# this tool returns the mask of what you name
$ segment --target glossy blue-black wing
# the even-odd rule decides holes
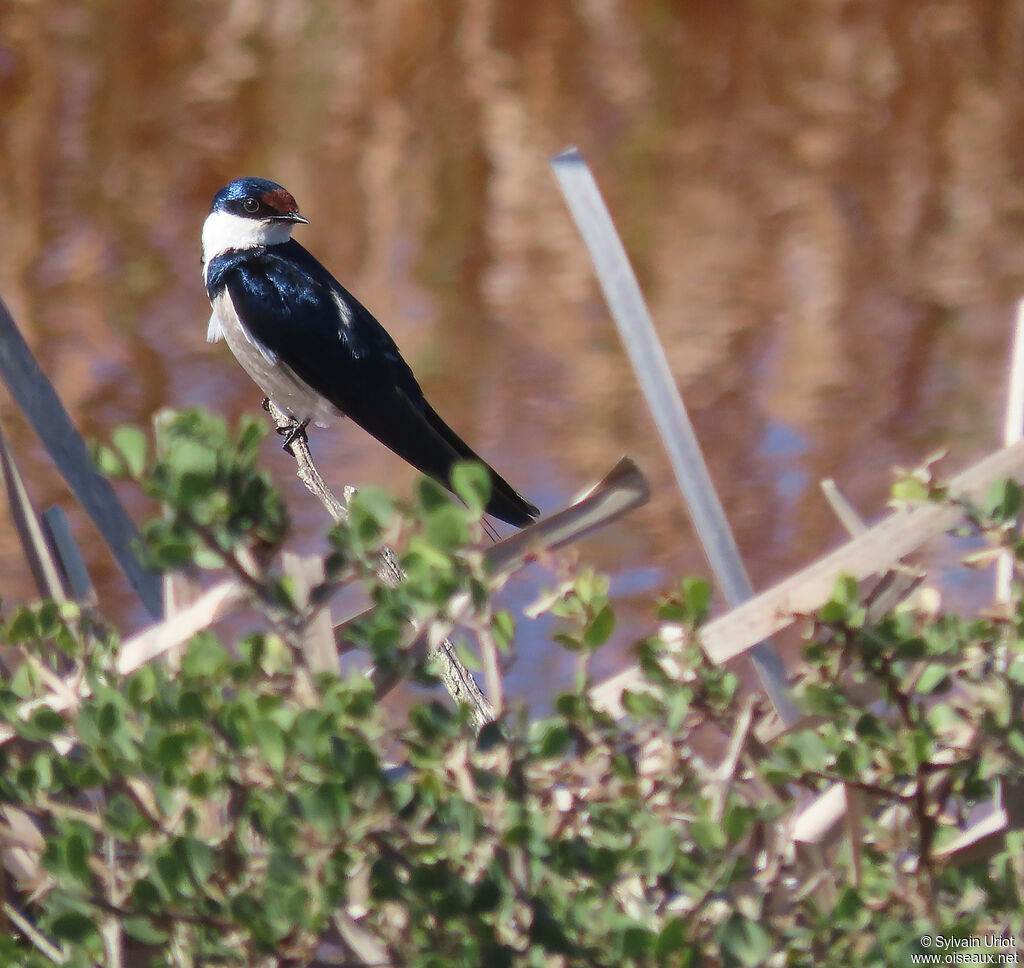
[[[365,307],[349,293],[299,243],[293,242],[258,251],[238,261],[235,270],[223,273],[223,281],[240,317],[254,339],[289,367],[304,382],[387,447],[422,472],[450,487],[450,470],[458,460],[479,460],[489,472],[493,489],[487,512],[520,527],[530,523],[539,513],[447,426],[425,399],[419,385],[390,336]]]

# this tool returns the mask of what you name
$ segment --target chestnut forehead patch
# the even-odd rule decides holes
[[[261,201],[271,210],[280,214],[289,214],[297,211],[297,204],[293,196],[286,189],[279,187],[272,190],[265,191],[261,195]]]

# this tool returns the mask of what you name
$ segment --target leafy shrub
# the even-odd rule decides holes
[[[0,747],[0,802],[32,819],[42,835],[43,882],[31,895],[8,888],[0,964],[25,966],[110,964],[113,949],[131,966],[367,964],[415,966],[898,965],[927,950],[921,938],[1023,937],[1024,842],[1013,832],[993,857],[953,867],[940,851],[972,806],[1021,787],[1024,748],[1020,701],[1024,672],[1020,600],[1008,619],[931,616],[905,608],[872,623],[846,581],[809,627],[798,698],[813,720],[763,748],[755,738],[740,678],[705,662],[697,642],[710,597],[706,583],[689,579],[658,605],[659,631],[636,646],[645,684],[623,697],[624,717],[616,719],[594,701],[586,657],[614,632],[607,581],[585,570],[559,572],[540,606],[559,618],[556,644],[580,654],[580,675],[547,716],[532,720],[515,705],[475,734],[465,709],[423,700],[401,718],[381,704],[366,675],[311,674],[301,645],[308,614],[272,561],[288,522],[282,500],[256,465],[261,430],[247,422],[234,434],[208,416],[192,411],[168,423],[154,459],[141,435],[123,431],[99,457],[106,469],[135,479],[170,510],[145,528],[151,561],[166,568],[192,563],[244,578],[265,626],[229,646],[207,631],[192,639],[175,673],[154,662],[123,678],[114,672],[119,636],[95,615],[50,603],[13,609],[0,631],[21,660],[0,689],[0,719],[15,735]],[[355,496],[348,522],[332,531],[326,579],[314,602],[346,582],[363,582],[376,607],[346,632],[378,664],[431,680],[431,671],[407,654],[409,621],[427,621],[461,593],[473,604],[463,623],[472,635],[507,649],[515,623],[490,603],[490,577],[472,546],[481,500],[461,509],[426,482],[409,508],[374,490]],[[837,783],[862,798],[863,826],[839,844],[808,853],[796,850],[788,837],[793,800]],[[377,579],[377,559],[387,542],[397,542],[408,581],[393,587]],[[82,696],[64,712],[32,701],[51,693],[58,671]],[[973,518],[987,532],[1012,536],[1006,502]],[[864,695],[885,701],[872,712]]]

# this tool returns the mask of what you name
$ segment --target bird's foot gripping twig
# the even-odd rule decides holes
[[[293,456],[295,456],[292,446],[297,440],[307,444],[306,428],[310,421],[309,417],[300,422],[294,416],[286,414],[272,403],[269,397],[263,397],[262,408],[274,417],[277,424],[275,431],[283,437],[282,449]],[[287,419],[287,423],[282,423],[282,417]]]
[[[309,422],[308,418],[300,422],[293,418],[291,423],[286,426],[277,428],[277,433],[283,436],[282,449],[294,456],[293,448],[292,446],[296,441],[307,442],[306,428]]]
[[[317,497],[336,521],[343,521],[347,515],[346,503],[337,499],[327,486],[313,462],[304,434],[292,440],[293,445],[288,451],[296,461],[297,475],[309,491]],[[278,434],[285,435],[289,433],[294,422],[293,418],[287,413],[268,400],[263,408],[273,417]]]

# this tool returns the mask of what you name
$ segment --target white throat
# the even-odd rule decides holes
[[[226,251],[253,248],[258,246],[279,244],[289,240],[295,223],[287,220],[260,220],[250,219],[222,211],[214,211],[208,216],[203,226],[202,241],[204,274],[211,260]]]

